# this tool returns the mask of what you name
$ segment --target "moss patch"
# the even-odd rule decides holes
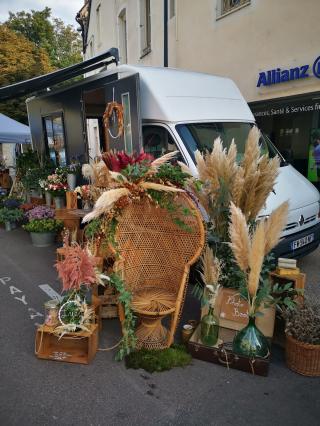
[[[133,352],[125,358],[125,363],[127,368],[139,369],[141,368],[145,370],[150,373],[155,372],[159,372],[171,369],[175,367],[184,367],[190,364],[192,360],[192,356],[188,353],[183,345],[172,345],[171,347],[163,350],[150,350],[142,349],[142,350]]]

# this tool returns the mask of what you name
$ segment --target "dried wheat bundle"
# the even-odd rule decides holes
[[[260,221],[251,235],[244,215],[240,209],[231,202],[230,209],[231,214],[229,230],[230,241],[230,245],[236,261],[240,268],[246,274],[248,292],[253,304],[259,285],[259,281],[264,258],[278,242],[287,219],[288,209],[288,203],[286,202],[280,205],[271,215],[267,220]]]
[[[129,195],[130,191],[126,188],[115,188],[117,189],[112,189],[103,193],[100,197],[96,202],[93,211],[89,213],[83,218],[82,222],[85,223],[100,216],[101,215],[110,211],[116,202],[122,197]]]
[[[109,170],[103,161],[99,161],[101,162],[95,163],[92,166],[93,178],[93,182],[95,186],[105,188],[109,187],[111,178]]]
[[[231,202],[230,207],[231,216],[231,220],[229,228],[230,242],[231,240],[230,246],[232,250],[238,265],[243,272],[247,272],[249,265],[249,259],[251,243],[250,244],[249,229],[246,220],[240,209]]]
[[[250,131],[248,136],[242,161],[238,165],[236,160],[237,156],[237,147],[233,140],[228,150],[224,149],[220,137],[214,141],[212,153],[206,152],[203,156],[198,150],[195,154],[196,163],[200,180],[204,183],[202,191],[202,196],[207,197],[211,197],[211,203],[204,203],[205,208],[218,207],[213,200],[217,197],[217,191],[221,189],[222,184],[227,188],[230,198],[236,206],[242,210],[247,220],[254,220],[265,204],[267,197],[274,187],[279,168],[279,160],[277,157],[270,159],[265,155],[261,155],[259,143],[260,131],[254,126]],[[201,194],[197,193],[198,197],[201,199]],[[220,219],[218,215],[216,221]]]

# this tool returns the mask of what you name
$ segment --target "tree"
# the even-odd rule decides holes
[[[46,50],[50,58],[51,64],[54,68],[63,68],[81,61],[81,56],[82,44],[80,34],[70,25],[65,25],[62,20],[55,18],[51,19],[51,9],[47,7],[41,11],[31,10],[31,13],[23,11],[15,13],[9,12],[9,18],[5,24],[14,31],[23,35],[37,46]]]
[[[0,86],[5,86],[53,71],[48,54],[43,48],[39,48],[32,42],[27,39],[21,34],[14,32],[5,25],[0,25]],[[9,101],[0,103],[0,112],[1,112],[19,121],[27,122],[27,118],[25,102],[25,98],[19,98]]]

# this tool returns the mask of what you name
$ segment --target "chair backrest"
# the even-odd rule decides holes
[[[205,231],[201,214],[189,196],[184,193],[179,193],[175,198],[175,205],[179,206],[178,210],[171,213],[166,209],[158,207],[146,199],[134,201],[123,209],[122,213],[118,220],[117,232],[115,237],[121,257],[124,262],[124,278],[127,286],[132,292],[147,287],[156,287],[165,289],[178,293],[184,278],[186,279],[189,271],[190,265],[196,261],[200,255],[205,243]]]

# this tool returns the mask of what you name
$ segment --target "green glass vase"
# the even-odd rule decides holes
[[[201,320],[201,339],[202,343],[208,346],[213,346],[217,343],[218,339],[219,329],[219,321],[217,317],[214,313],[214,308],[210,307],[207,315],[203,316]]]
[[[269,344],[267,339],[262,333],[256,326],[254,317],[249,317],[249,322],[247,326],[238,332],[234,338],[233,343],[233,352],[238,355],[252,358],[261,357],[263,358],[267,356],[269,352]]]

